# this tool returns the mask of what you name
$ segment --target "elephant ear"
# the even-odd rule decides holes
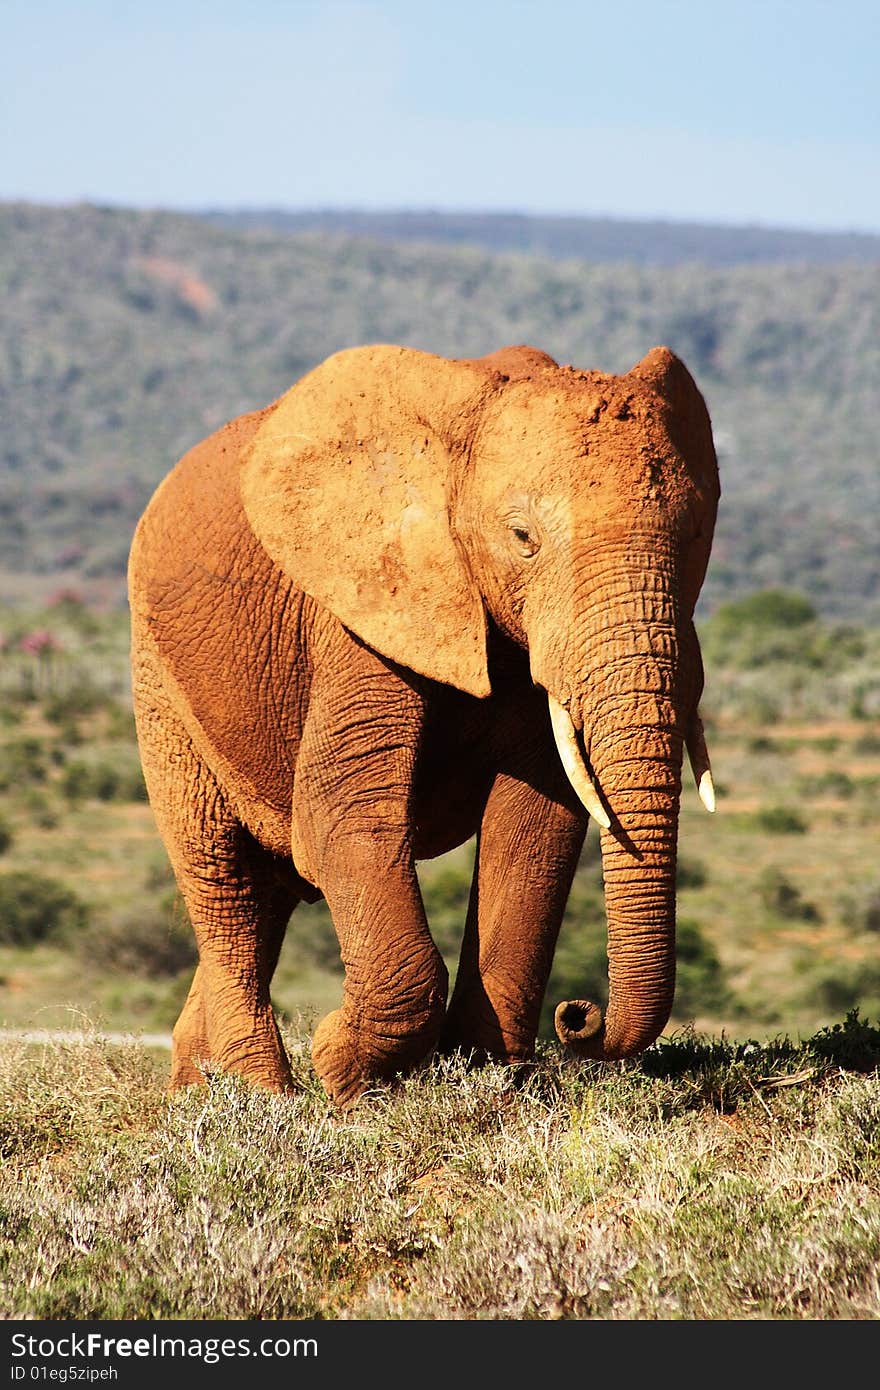
[[[711,550],[720,492],[717,460],[709,414],[703,397],[686,366],[668,347],[655,347],[632,370],[631,375],[642,379],[662,403],[663,425],[680,458],[684,460],[701,505],[701,521],[698,533],[685,559],[682,573],[681,590],[685,604],[692,615],[704,580]]]
[[[709,414],[703,397],[685,364],[665,345],[652,349],[632,370],[630,375],[638,377],[647,383],[666,404],[664,424],[682,456],[693,461],[697,481],[709,497],[717,501],[719,491],[717,463]]]
[[[477,696],[489,695],[484,606],[451,521],[455,491],[484,402],[504,379],[478,364],[452,361],[407,349],[380,346],[353,349],[334,355],[291,388],[262,423],[242,464],[241,497],[251,528],[272,559],[295,584],[322,604],[372,649],[404,667]]]

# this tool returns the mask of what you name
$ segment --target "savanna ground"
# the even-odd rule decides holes
[[[0,1316],[51,1318],[454,1318],[827,1319],[880,1317],[880,872],[876,863],[877,795],[880,784],[880,650],[876,633],[822,623],[798,596],[769,594],[721,608],[700,628],[710,677],[704,706],[720,797],[717,816],[706,817],[690,785],[683,796],[679,890],[679,975],[675,1015],[666,1036],[638,1062],[603,1067],[566,1060],[546,1028],[536,1065],[519,1072],[436,1063],[342,1116],[331,1109],[309,1066],[308,1032],[342,989],[332,928],[321,904],[294,914],[273,992],[294,1059],[295,1096],[281,1102],[223,1076],[171,1100],[165,1095],[168,1055],[138,1043],[108,1044],[93,1029],[167,1033],[189,987],[192,941],[142,791],[127,695],[125,615],[92,612],[70,595],[40,613],[2,613],[0,737],[0,1027],[84,1029],[86,1042],[38,1044],[7,1036],[0,1046]],[[602,995],[605,970],[600,867],[591,835],[572,894],[547,999]],[[472,855],[468,847],[421,870],[427,908],[439,945],[454,963]]]

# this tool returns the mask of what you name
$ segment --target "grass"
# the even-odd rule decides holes
[[[296,1091],[284,1101],[252,1089],[232,1076],[208,1076],[208,1085],[166,1098],[163,1073],[140,1046],[2,1044],[0,1057],[0,1314],[13,1318],[78,1319],[876,1319],[880,1314],[880,1031],[855,1014],[806,1041],[734,1044],[685,1031],[651,1049],[636,1064],[575,1064],[550,1045],[531,1068],[468,1071],[461,1061],[434,1062],[398,1086],[375,1092],[344,1116],[333,1111],[316,1081],[302,1037],[288,1032]]]

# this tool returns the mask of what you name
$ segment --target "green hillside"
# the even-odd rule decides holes
[[[876,441],[880,433],[880,278],[871,264],[672,266],[564,262],[465,248],[394,244],[326,232],[289,233],[211,224],[196,217],[82,207],[53,209],[20,204],[0,206],[0,409],[4,424],[0,454],[0,598],[13,602],[74,586],[90,597],[121,602],[131,530],[152,488],[186,448],[226,419],[271,400],[314,363],[343,346],[385,340],[450,355],[475,355],[511,342],[531,342],[578,366],[625,370],[656,343],[666,342],[683,356],[704,388],[713,417],[722,465],[723,511],[704,605],[770,585],[803,590],[824,614],[873,621],[880,615],[876,536],[880,486]]]

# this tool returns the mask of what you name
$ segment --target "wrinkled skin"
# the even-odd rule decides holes
[[[313,1062],[332,1098],[347,1105],[372,1083],[414,1066],[438,1046],[511,1061],[530,1057],[559,927],[589,818],[560,761],[547,708],[550,694],[599,793],[607,912],[610,998],[606,1016],[579,1000],[557,1009],[557,1031],[581,1055],[619,1059],[653,1042],[667,1021],[674,991],[675,856],[683,747],[696,715],[703,675],[692,617],[708,559],[718,497],[717,469],[706,405],[685,368],[665,347],[652,350],[630,373],[618,377],[561,368],[537,349],[510,348],[478,361],[450,361],[405,349],[369,346],[336,354],[267,409],[233,421],[189,453],[159,488],[138,527],[130,562],[135,707],[142,758],[151,801],[196,933],[201,958],[173,1039],[172,1086],[201,1080],[205,1061],[281,1091],[291,1076],[268,992],[288,919],[299,900],[327,899],[346,969],[343,1004],[318,1025]],[[426,922],[414,865],[462,843],[477,832],[478,856],[455,990],[447,1007],[447,974]]]

